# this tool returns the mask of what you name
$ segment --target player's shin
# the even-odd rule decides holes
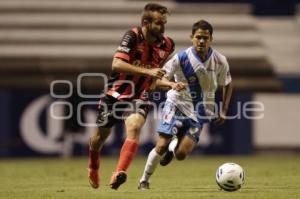
[[[135,139],[129,139],[127,138],[124,143],[121,150],[120,155],[120,156],[116,171],[114,172],[113,173],[113,174],[110,181],[110,187],[113,189],[117,190],[121,184],[125,183],[127,178],[127,175],[125,171],[127,170],[132,161],[133,160],[138,148],[138,141]]]
[[[99,150],[93,150],[92,146],[91,148],[91,143],[90,141],[89,148],[89,152],[88,169],[88,176],[90,185],[94,188],[98,188],[100,183],[99,175],[98,171],[99,169]]]
[[[138,141],[134,139],[129,139],[127,138],[124,143],[122,147],[120,152],[120,156],[116,171],[126,171],[134,158],[136,154],[138,147]]]
[[[140,182],[148,182],[151,176],[155,170],[161,158],[161,154],[160,156],[156,151],[154,147],[149,154],[147,160],[144,170],[143,175],[140,180]]]
[[[89,145],[89,160],[88,165],[90,169],[98,170],[99,168],[99,150],[93,150]]]

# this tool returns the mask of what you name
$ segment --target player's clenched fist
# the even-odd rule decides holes
[[[178,91],[180,91],[186,88],[186,84],[185,84],[182,82],[177,82],[172,84],[172,89]]]
[[[164,70],[160,68],[153,68],[149,69],[149,75],[155,78],[162,79],[162,78],[165,74],[165,70]]]

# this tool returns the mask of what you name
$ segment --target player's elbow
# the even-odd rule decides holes
[[[231,89],[233,88],[233,82],[232,81],[226,86]]]
[[[112,71],[117,72],[119,71],[121,67],[121,63],[122,61],[120,59],[114,58],[112,62]]]
[[[225,86],[225,90],[231,94],[233,90],[233,84],[231,81],[229,84]]]

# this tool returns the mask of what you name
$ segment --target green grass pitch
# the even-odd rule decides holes
[[[98,189],[93,189],[89,186],[87,178],[87,158],[61,159],[57,158],[43,159],[0,159],[0,199],[16,198],[29,199],[65,198],[84,199],[92,198],[99,199],[105,198],[106,199],[157,199],[162,198],[169,199],[194,199],[199,198],[204,199],[208,198],[219,199],[245,199],[249,198],[258,199],[300,199],[300,155],[294,154],[276,155],[241,156],[194,156],[190,157],[184,161],[174,161],[166,167],[158,166],[156,172],[152,177],[151,186],[151,190],[147,191],[139,191],[137,187],[146,159],[145,157],[137,157],[128,171],[128,177],[127,182],[116,191],[109,188],[108,183],[112,172],[115,167],[117,160],[116,158],[103,158],[101,161],[101,187]],[[225,162],[235,162],[239,164],[244,168],[246,175],[246,182],[243,188],[236,192],[230,192],[220,191],[215,182],[215,172],[218,166]]]

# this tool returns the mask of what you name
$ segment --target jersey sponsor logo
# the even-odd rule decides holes
[[[128,43],[126,45],[128,44],[131,39],[131,36],[129,35],[125,35],[125,36],[122,43],[124,42]]]
[[[130,48],[123,46],[119,46],[117,49],[117,51],[126,52],[124,53],[129,53],[130,52]]]
[[[138,67],[146,68],[148,69],[152,68],[151,65],[147,64],[141,64],[141,60],[136,60],[131,64]]]
[[[164,58],[165,55],[165,51],[163,50],[159,50],[159,54],[160,58]]]
[[[122,41],[121,45],[123,46],[127,46],[128,45],[128,41]]]

